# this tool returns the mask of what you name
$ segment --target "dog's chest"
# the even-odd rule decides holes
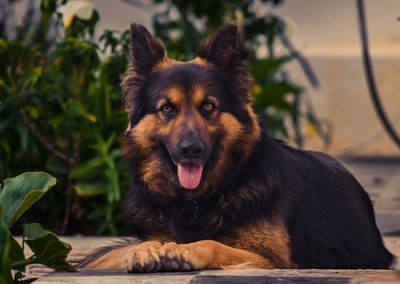
[[[218,209],[195,202],[190,202],[190,203],[177,207],[165,214],[163,214],[164,219],[168,225],[167,228],[169,232],[177,242],[181,242],[184,243],[207,239],[213,239],[222,234],[226,229],[225,218]]]

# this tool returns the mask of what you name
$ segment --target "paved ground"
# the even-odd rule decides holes
[[[133,283],[137,284],[160,283],[166,284],[173,283],[197,284],[216,283],[224,284],[231,283],[249,284],[270,283],[364,283],[400,283],[400,271],[380,270],[376,271],[370,270],[271,270],[249,269],[247,270],[237,270],[209,271],[186,273],[165,273],[143,274],[128,274],[121,271],[111,270],[102,272],[86,270],[79,273],[72,274],[62,273],[48,275],[40,279],[34,283],[43,284],[58,283],[73,284],[77,283],[94,284],[100,284],[117,283],[124,284]]]

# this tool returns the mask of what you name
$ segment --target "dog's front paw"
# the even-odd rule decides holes
[[[128,253],[125,258],[126,267],[128,272],[155,272],[161,270],[161,265],[159,253],[161,247],[161,243],[157,241],[148,241],[137,245],[133,246]]]
[[[197,245],[201,242],[196,243],[186,244],[178,244],[171,242],[164,245],[160,250],[159,256],[160,256],[162,267],[163,270],[170,271],[181,271],[198,270],[207,269],[210,265],[210,248],[206,246]]]

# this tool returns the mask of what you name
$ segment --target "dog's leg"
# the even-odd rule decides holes
[[[170,242],[163,245],[158,241],[148,241],[138,244],[126,244],[112,248],[108,248],[108,251],[100,251],[91,255],[89,259],[85,259],[80,263],[79,268],[112,269],[125,269],[130,272],[181,271],[210,269],[231,269],[254,268],[276,268],[274,264],[269,260],[257,254],[241,249],[234,248],[212,240],[205,240],[187,244],[177,244],[174,242]]]
[[[274,268],[274,265],[268,260],[254,253],[244,250],[234,248],[212,240],[205,240],[187,244],[178,244],[171,242],[164,245],[160,250],[160,254],[162,269],[168,271],[185,271],[192,270],[215,269],[240,268]]]
[[[78,267],[83,268],[110,269],[126,269],[130,272],[154,272],[160,270],[161,266],[159,254],[159,251],[162,245],[159,241],[147,241],[139,244],[124,244],[119,246],[107,248],[107,251],[101,250],[91,255],[89,259],[84,259]]]

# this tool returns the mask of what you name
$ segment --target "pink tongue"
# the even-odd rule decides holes
[[[181,186],[186,189],[193,189],[197,188],[200,182],[203,168],[201,164],[187,163],[178,163],[178,175]]]

